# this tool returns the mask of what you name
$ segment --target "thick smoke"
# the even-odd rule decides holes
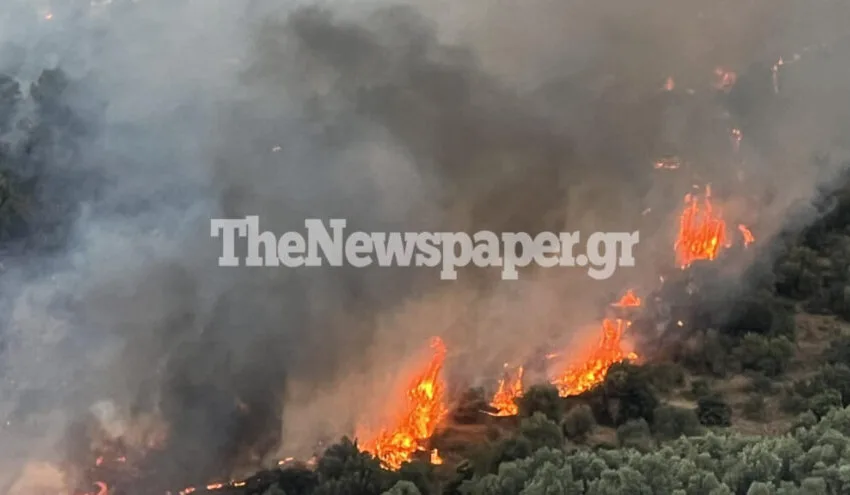
[[[844,3],[762,2],[655,1],[636,4],[532,0],[520,6],[501,2],[328,3],[281,8],[273,2],[117,2],[40,8],[21,2],[4,12],[1,69],[28,85],[45,67],[60,66],[75,83],[65,102],[88,122],[88,133],[76,139],[72,164],[62,160],[62,147],[47,149],[46,191],[75,206],[62,218],[70,231],[57,253],[25,250],[3,261],[4,337],[2,411],[10,421],[0,435],[3,452],[0,486],[7,489],[27,460],[62,460],[63,438],[79,448],[73,425],[94,414],[103,427],[130,439],[148,425],[168,427],[157,470],[165,484],[195,483],[228,472],[257,454],[308,453],[317,440],[336,437],[381,417],[387,391],[434,334],[447,339],[458,383],[482,383],[505,361],[519,361],[543,347],[558,347],[599,317],[594,308],[625,287],[654,283],[660,267],[672,262],[670,213],[694,180],[717,182],[734,212],[756,211],[758,232],[769,238],[795,203],[812,199],[818,181],[839,169],[850,112],[841,93],[848,87],[847,39],[836,20],[848,18]],[[496,271],[461,270],[458,282],[439,282],[436,270],[218,268],[219,244],[209,237],[209,218],[260,215],[261,227],[277,233],[302,228],[304,218],[347,218],[349,230],[388,231],[642,231],[640,265],[606,282],[593,282],[580,269],[527,271],[518,282],[496,282]],[[653,171],[652,162],[665,153],[684,156],[700,170],[699,177]],[[717,65],[739,73],[739,81],[728,94],[711,87]],[[780,94],[773,91],[770,67],[810,46],[797,62],[782,69]],[[740,155],[730,153],[730,128],[745,132]],[[829,154],[825,171],[811,166],[815,152]],[[675,92],[661,90],[668,75],[676,80]],[[746,177],[746,190],[735,181],[741,171]]]

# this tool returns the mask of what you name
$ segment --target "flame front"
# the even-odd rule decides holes
[[[523,394],[523,367],[519,367],[514,374],[503,377],[499,382],[498,390],[489,405],[498,411],[492,415],[496,416],[512,416],[518,414],[518,407],[515,400]]]
[[[424,450],[423,444],[431,437],[437,426],[447,413],[444,397],[445,384],[441,373],[447,351],[442,340],[436,337],[432,344],[434,355],[425,369],[416,375],[407,391],[406,403],[394,427],[380,430],[375,439],[365,444],[364,449],[377,457],[388,468],[397,469],[417,451]],[[432,451],[432,459],[440,459],[436,453]]]
[[[699,260],[714,260],[723,249],[731,246],[726,223],[711,202],[711,187],[707,186],[703,195],[687,194],[684,199],[685,207],[679,218],[679,225],[677,237],[674,246],[677,266],[684,269]],[[741,224],[737,227],[743,238],[744,247],[748,247],[755,241],[755,237],[747,227]]]
[[[605,318],[602,323],[602,335],[597,345],[590,350],[586,356],[578,360],[553,380],[553,384],[557,387],[561,396],[565,397],[580,394],[592,388],[603,381],[610,366],[626,359],[637,359],[637,354],[625,352],[622,347],[622,336],[624,331],[630,325],[630,321],[620,318]],[[631,308],[641,306],[641,300],[629,289],[620,300],[611,305],[616,308]]]
[[[714,260],[726,243],[726,225],[724,221],[714,210],[711,200],[711,190],[708,186],[703,196],[689,194],[685,196],[685,208],[679,219],[679,228],[677,238],[674,246],[677,265],[683,269],[691,265],[696,260]]]

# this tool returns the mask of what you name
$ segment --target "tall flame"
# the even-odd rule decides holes
[[[696,260],[714,260],[720,251],[726,244],[726,223],[715,211],[711,201],[711,189],[709,185],[703,196],[689,194],[685,196],[685,208],[679,219],[679,228],[677,238],[674,246],[677,266],[683,269],[691,265]]]
[[[597,345],[590,350],[587,355],[577,360],[553,380],[553,384],[558,388],[560,395],[564,397],[580,394],[592,388],[603,381],[610,366],[626,359],[636,359],[637,355],[633,353],[626,353],[622,348],[622,337],[623,333],[631,323],[621,318],[605,318],[602,323],[602,334]],[[628,290],[620,300],[611,305],[616,308],[623,308],[638,307],[642,304],[640,298],[636,296],[632,290]]]
[[[447,413],[444,396],[445,384],[441,373],[446,355],[446,346],[440,338],[433,338],[432,345],[434,355],[426,367],[413,378],[407,391],[406,403],[399,413],[394,427],[381,429],[376,437],[364,445],[364,450],[373,454],[388,468],[397,469],[418,450],[424,450],[423,444],[431,437],[437,426]],[[432,459],[440,459],[436,453],[432,451]]]
[[[512,416],[518,414],[518,407],[515,400],[523,394],[523,367],[519,367],[513,374],[508,374],[499,381],[498,389],[492,400],[490,406],[498,410],[493,416]]]

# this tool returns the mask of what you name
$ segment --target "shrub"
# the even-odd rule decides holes
[[[690,436],[699,435],[702,431],[699,420],[695,412],[691,409],[677,407],[669,405],[664,405],[659,407],[655,410],[652,428],[654,433],[662,439],[673,439],[683,436]]]
[[[794,414],[798,414],[804,412],[808,407],[808,400],[797,392],[794,388],[790,388],[790,387],[783,390],[780,400],[780,409],[784,412]]]
[[[797,416],[792,426],[792,431],[801,428],[811,428],[818,423],[818,417],[811,411],[807,411]]]
[[[775,394],[778,390],[775,382],[770,378],[761,373],[754,373],[750,378],[750,382],[746,388],[747,392],[756,394],[769,395]]]
[[[564,432],[567,438],[577,441],[584,441],[588,435],[592,432],[596,425],[596,420],[590,407],[585,404],[581,404],[568,411],[562,423]]]
[[[842,401],[842,406],[846,406],[850,405],[850,367],[843,364],[837,364],[833,365],[825,365],[820,368],[814,378],[814,382],[818,384],[819,389],[832,389],[836,391],[840,394]]]
[[[523,436],[517,436],[504,439],[497,443],[495,449],[493,449],[491,456],[487,457],[486,462],[484,466],[485,472],[492,472],[502,463],[524,458],[532,454],[534,451],[530,440]]]
[[[691,383],[690,394],[691,398],[695,400],[710,395],[712,392],[711,388],[707,380],[703,379],[696,379]]]
[[[607,411],[615,425],[620,425],[629,420],[641,418],[651,422],[653,413],[659,403],[646,376],[641,367],[627,363],[619,363],[610,367],[602,387],[602,392],[607,404]]]
[[[823,357],[826,362],[830,364],[842,364],[850,367],[850,336],[843,335],[831,341],[829,346],[825,351]]]
[[[561,428],[554,422],[548,418],[541,412],[536,412],[532,417],[523,419],[521,422],[519,430],[520,435],[529,440],[533,451],[543,447],[558,448],[562,448],[564,441],[564,435]]]
[[[634,448],[640,451],[647,451],[651,449],[653,445],[652,437],[650,428],[646,420],[641,418],[628,421],[621,425],[617,429],[617,439],[621,447]]]
[[[718,395],[709,395],[698,400],[698,404],[697,413],[700,423],[707,426],[731,426],[731,407]]]
[[[678,387],[684,386],[685,380],[685,371],[679,364],[668,362],[648,364],[644,366],[646,376],[653,387],[660,392],[667,393]]]
[[[773,328],[774,320],[773,301],[769,299],[761,297],[747,296],[731,302],[731,310],[726,321],[721,326],[722,332],[732,335],[742,335],[749,332],[765,335],[770,334]]]
[[[761,372],[768,376],[776,376],[785,371],[794,353],[794,346],[786,337],[769,338],[753,333],[748,333],[743,337],[740,346],[735,350],[743,368]]]
[[[756,421],[763,421],[765,418],[766,409],[765,405],[765,401],[763,397],[759,395],[753,395],[743,404],[743,414],[748,419]]]
[[[463,483],[458,492],[464,495],[549,495],[553,494],[576,495],[584,493],[599,495],[623,493],[641,495],[653,493],[727,495],[737,494],[818,495],[850,492],[850,461],[846,455],[850,445],[850,408],[830,412],[822,419],[785,436],[777,437],[752,437],[730,432],[673,440],[654,450],[645,448],[651,444],[646,423],[639,420],[627,422],[618,429],[618,436],[624,446],[632,446],[640,449],[597,450],[577,449],[568,452],[542,448],[526,458],[502,464],[497,474],[477,475]]]
[[[401,480],[396,483],[395,485],[381,495],[422,495],[420,491],[416,485],[409,481]]]
[[[398,474],[386,470],[381,467],[379,461],[369,454],[360,451],[356,444],[347,438],[343,438],[341,442],[333,445],[326,449],[323,456],[319,459],[316,470],[320,482],[316,489],[314,494],[355,493],[380,495],[392,487],[398,480]]]
[[[535,385],[529,388],[517,401],[518,410],[520,418],[527,418],[532,416],[537,412],[541,413],[551,420],[556,422],[560,421],[565,409],[564,403],[559,395],[558,390],[555,386],[548,384],[543,385]]]
[[[828,389],[810,398],[808,404],[810,410],[819,418],[825,416],[832,408],[840,408],[842,405],[842,401],[841,394],[837,391]]]

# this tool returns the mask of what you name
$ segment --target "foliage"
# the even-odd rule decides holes
[[[532,416],[536,413],[541,413],[551,420],[556,422],[560,421],[565,409],[564,403],[555,386],[548,384],[543,385],[535,385],[529,388],[517,401],[520,418],[527,418]]]
[[[711,387],[706,379],[697,379],[691,382],[690,393],[691,398],[695,400],[710,395],[712,392]]]
[[[729,426],[731,423],[731,407],[718,395],[714,394],[698,399],[697,413],[700,423],[707,426]]]
[[[743,404],[743,414],[748,419],[756,421],[761,421],[765,419],[766,407],[764,397],[760,395],[753,395]]]
[[[383,493],[382,495],[421,495],[421,493],[417,486],[411,482],[402,480],[395,484],[392,488]]]
[[[838,364],[848,366],[850,366],[850,336],[843,335],[830,342],[829,347],[825,350],[823,358],[828,364]]]
[[[652,421],[654,411],[659,402],[654,392],[650,382],[643,368],[626,362],[613,364],[609,369],[604,382],[598,389],[603,398],[604,404],[603,408],[606,415],[614,425],[621,425],[632,419],[645,419],[648,423]]]
[[[785,337],[769,338],[753,333],[746,333],[737,349],[737,356],[743,368],[763,373],[768,376],[774,377],[785,371],[794,354],[794,345]]]
[[[643,451],[627,448],[611,451],[581,449],[569,452],[546,448],[541,449],[526,458],[501,464],[496,472],[477,476],[463,483],[460,494],[599,494],[632,493],[637,494],[668,493],[743,494],[810,494],[847,493],[850,489],[850,409],[835,409],[818,422],[778,437],[748,437],[732,433],[721,434],[711,433],[698,437],[683,437],[664,444],[655,450]]]
[[[702,429],[699,419],[696,414],[692,409],[683,408],[670,405],[664,405],[657,408],[654,414],[654,418],[652,429],[656,436],[663,439],[673,439],[683,436],[692,436],[702,434]]]
[[[564,432],[567,438],[577,441],[583,441],[593,430],[596,425],[596,420],[590,407],[585,404],[581,404],[571,409],[566,415],[562,423]]]
[[[630,420],[623,424],[617,428],[617,438],[621,447],[626,447],[633,448],[644,451],[649,450],[654,444],[649,425],[643,418],[635,420]]]
[[[520,424],[519,433],[521,436],[529,440],[532,450],[536,450],[543,447],[560,448],[564,442],[564,435],[562,429],[554,422],[548,418],[541,412],[536,412],[532,417],[523,419]]]
[[[320,458],[316,470],[319,483],[313,493],[330,495],[345,494],[371,494],[380,495],[390,489],[398,480],[398,474],[382,468],[379,461],[371,455],[359,450],[356,443],[344,437],[342,441],[329,447]]]
[[[662,362],[658,363],[649,363],[643,366],[645,374],[650,383],[658,392],[667,393],[685,384],[685,371],[683,367],[677,363],[667,362]]]
[[[745,390],[750,393],[757,394],[772,395],[779,391],[777,385],[773,379],[761,373],[755,373],[750,376],[750,381]]]

